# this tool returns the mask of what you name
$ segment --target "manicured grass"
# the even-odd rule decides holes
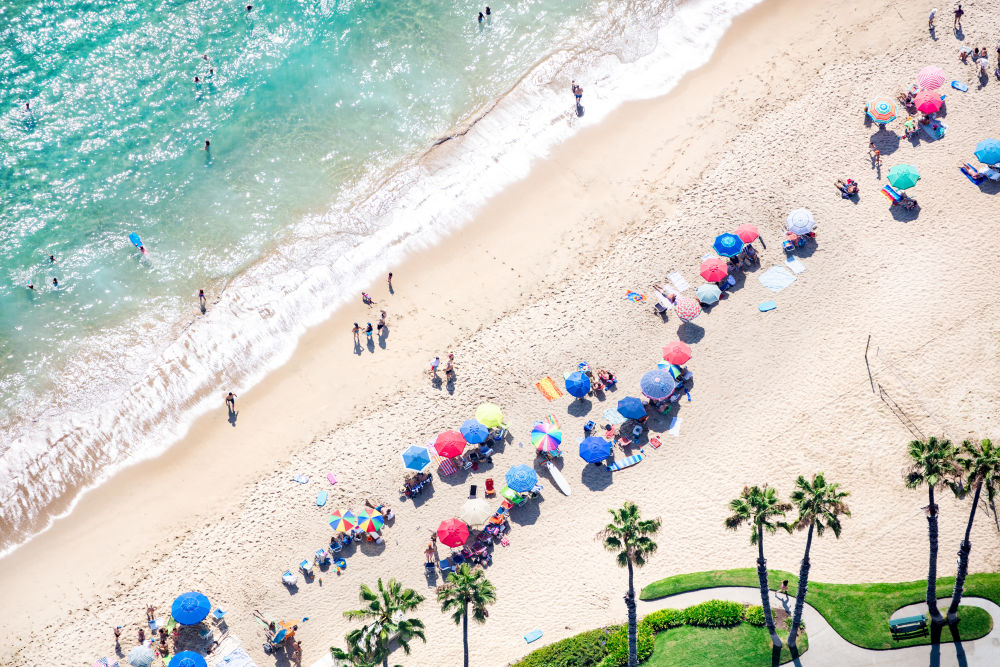
[[[758,667],[771,664],[772,647],[767,629],[745,623],[731,628],[711,628],[684,626],[669,629],[657,635],[653,654],[645,665],[653,667],[713,667],[719,665],[730,667]],[[800,653],[806,652],[808,645],[807,636],[803,633],[798,641]],[[786,645],[782,651],[780,662],[784,663],[792,660]]]
[[[902,606],[922,602],[925,596],[926,583],[922,581],[882,584],[830,584],[812,581],[809,585],[807,602],[817,609],[837,632],[846,640],[863,648],[884,649],[932,643],[930,634],[898,641],[892,638],[887,625],[890,615]],[[692,590],[722,586],[758,587],[758,582],[755,568],[702,572],[674,576],[654,582],[641,590],[640,597],[644,600],[651,600]],[[958,628],[963,640],[976,639],[988,634],[992,628],[992,621],[985,610],[962,605],[959,611],[960,621]],[[967,576],[965,596],[986,598],[1000,604],[1000,573],[978,573]],[[783,579],[788,579],[790,596],[794,598],[798,578],[789,572],[770,570],[769,586],[776,591]],[[951,595],[953,577],[938,578],[937,592],[939,596]],[[946,629],[941,637],[945,641],[952,641],[952,634]]]

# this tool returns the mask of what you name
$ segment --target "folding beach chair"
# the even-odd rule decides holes
[[[485,484],[485,497],[492,497],[496,495],[496,492],[494,486],[494,480],[491,478],[487,478]]]

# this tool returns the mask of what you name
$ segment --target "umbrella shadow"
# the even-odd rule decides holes
[[[540,516],[540,505],[544,498],[540,495],[527,501],[515,506],[509,514],[509,518],[510,522],[522,526],[535,524]]]
[[[900,136],[894,132],[886,130],[884,124],[877,132],[870,136],[870,140],[880,152],[884,156],[889,155],[897,151],[900,146]]]
[[[567,413],[572,416],[577,417],[582,417],[588,414],[592,408],[592,401],[584,397],[571,401],[567,407]]]
[[[988,74],[984,71],[980,71],[978,78],[979,84],[977,87],[977,90],[980,90],[986,87],[989,82],[989,78]]]
[[[424,487],[419,494],[410,498],[414,507],[418,508],[430,499],[434,494],[434,485],[432,484]],[[405,498],[404,494],[403,498]]]
[[[919,206],[913,209],[906,209],[901,206],[891,206],[890,211],[891,216],[896,220],[902,222],[909,222],[917,219],[920,212]]]
[[[362,555],[370,557],[378,556],[384,552],[386,545],[384,537],[382,543],[364,541],[359,544],[359,548],[358,550]]]
[[[613,480],[611,471],[606,470],[604,461],[600,461],[593,464],[589,464],[585,465],[581,473],[581,481],[590,491],[601,491],[607,488],[611,485]]]
[[[677,333],[679,340],[687,344],[697,343],[705,337],[705,328],[691,322],[682,322],[678,327]]]

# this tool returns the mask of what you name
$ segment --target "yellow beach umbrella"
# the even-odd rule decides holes
[[[491,403],[487,403],[479,406],[476,411],[475,416],[476,420],[489,428],[495,428],[500,426],[503,419],[503,415],[501,409],[497,406]]]

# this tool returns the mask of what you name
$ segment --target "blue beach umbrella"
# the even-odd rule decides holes
[[[430,453],[426,447],[412,445],[401,454],[405,469],[420,472],[430,464],[431,458]]]
[[[473,444],[480,444],[486,441],[489,437],[489,429],[484,425],[474,419],[465,421],[460,428],[460,432],[468,443]]]
[[[171,667],[207,667],[207,663],[204,657],[192,651],[183,651],[175,654],[170,662]]]
[[[659,400],[666,398],[671,394],[676,386],[672,376],[669,372],[657,369],[645,373],[640,380],[640,388],[643,394],[652,399]]]
[[[589,379],[583,372],[577,371],[569,375],[565,381],[565,386],[568,393],[577,398],[581,398],[589,393],[591,388],[591,384]]]
[[[147,646],[137,646],[130,651],[128,658],[129,665],[133,667],[151,667],[155,657],[153,650]]]
[[[978,160],[982,163],[992,165],[1000,162],[1000,140],[994,139],[986,139],[978,143],[976,148],[975,155]]]
[[[592,463],[604,460],[611,456],[612,448],[612,443],[600,437],[588,437],[581,441],[579,448],[579,456],[588,463]]]
[[[537,475],[533,469],[527,465],[521,464],[512,467],[506,474],[505,479],[509,488],[517,492],[522,493],[530,491],[537,483]]]
[[[714,284],[705,284],[698,287],[696,291],[696,296],[702,304],[709,305],[717,303],[720,300],[721,292],[720,288]]]
[[[633,397],[626,397],[618,402],[617,409],[620,414],[627,419],[638,419],[646,416],[645,407],[640,399]]]
[[[745,243],[736,234],[726,233],[716,237],[713,243],[713,248],[717,254],[723,257],[732,257],[740,253]]]
[[[211,608],[211,604],[206,596],[197,592],[188,592],[177,597],[172,604],[171,611],[171,616],[181,625],[194,625],[200,623],[208,614]]]

